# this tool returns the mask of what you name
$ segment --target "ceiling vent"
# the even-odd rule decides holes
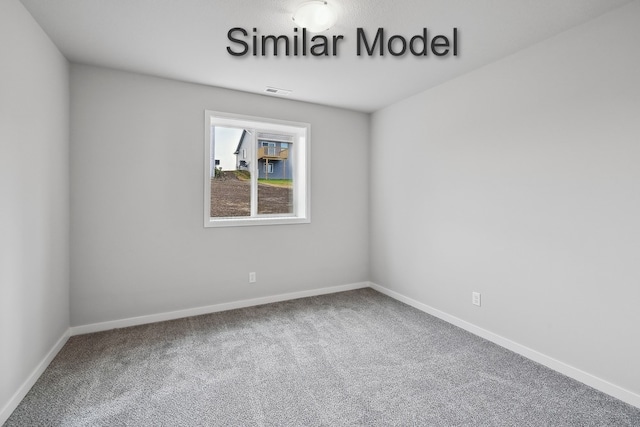
[[[276,95],[286,96],[290,94],[291,94],[292,90],[283,89],[272,87],[267,86],[265,90],[265,92],[269,94]]]

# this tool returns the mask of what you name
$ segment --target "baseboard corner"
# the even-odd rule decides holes
[[[70,338],[71,334],[70,328],[67,328],[59,339],[40,362],[32,371],[22,384],[0,411],[0,426],[5,423],[39,378],[51,362]]]

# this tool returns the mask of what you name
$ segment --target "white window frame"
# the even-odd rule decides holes
[[[300,224],[311,222],[310,211],[310,146],[311,128],[309,123],[298,122],[228,113],[209,110],[205,110],[204,167],[204,228],[218,227],[269,225]],[[257,214],[253,205],[251,216],[239,217],[210,217],[211,195],[211,160],[215,154],[211,152],[212,143],[215,136],[211,130],[213,126],[229,127],[290,134],[295,135],[293,158],[293,214]],[[252,190],[252,197],[257,206],[257,190],[258,164],[257,159],[250,159],[252,180],[256,180]],[[257,145],[253,151],[257,151]]]

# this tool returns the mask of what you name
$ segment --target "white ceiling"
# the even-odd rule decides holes
[[[625,4],[631,0],[327,0],[338,9],[338,23],[326,35],[340,34],[345,36],[336,57],[232,56],[227,53],[227,33],[231,27],[257,28],[260,34],[293,35],[292,13],[301,0],[21,0],[69,61],[98,65],[186,81],[264,94],[266,85],[293,90],[288,98],[371,112],[418,92],[432,87],[522,49]],[[356,52],[356,27],[363,27],[371,36],[381,26],[388,35],[399,34],[409,38],[428,26],[430,34],[450,34],[453,26],[459,28],[459,55],[455,57],[357,57]]]

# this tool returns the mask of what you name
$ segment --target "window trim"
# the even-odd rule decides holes
[[[269,225],[300,224],[311,222],[310,207],[311,186],[310,181],[310,150],[311,128],[309,123],[290,121],[209,110],[205,110],[204,153],[204,228],[219,227]],[[262,131],[279,132],[297,135],[293,152],[295,165],[294,172],[294,199],[293,214],[262,215],[258,216],[214,218],[210,217],[211,195],[211,174],[210,170],[211,156],[211,143],[213,136],[211,130],[213,124],[220,126],[255,129]],[[257,188],[252,191],[257,192]]]

